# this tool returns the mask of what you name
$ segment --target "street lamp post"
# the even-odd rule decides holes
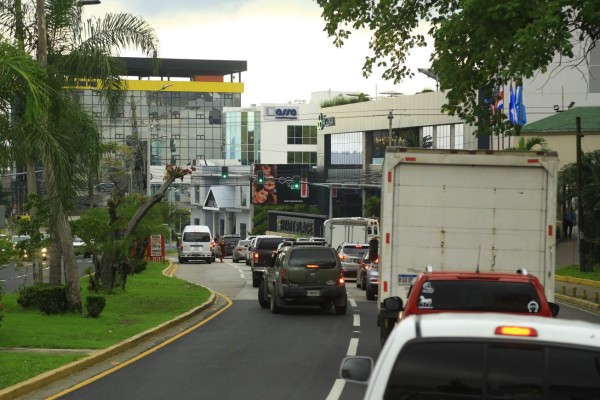
[[[393,116],[393,110],[390,110],[388,116],[389,123],[388,142],[388,146],[391,146],[392,144],[392,121],[394,117]]]

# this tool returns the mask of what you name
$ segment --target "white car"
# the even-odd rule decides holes
[[[397,325],[388,338],[375,364],[371,358],[358,356],[346,357],[341,363],[340,376],[348,381],[368,384],[364,399],[587,399],[600,399],[600,325],[589,322],[493,313],[441,313],[409,316]]]

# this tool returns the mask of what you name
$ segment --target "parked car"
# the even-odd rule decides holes
[[[582,321],[569,321],[547,318],[532,318],[528,316],[493,313],[441,313],[425,315],[412,315],[396,325],[378,356],[376,364],[371,357],[355,356],[343,358],[340,368],[340,377],[350,382],[368,384],[363,399],[563,399],[600,399],[600,325]]]
[[[239,240],[233,250],[232,256],[233,262],[238,262],[241,260],[245,260],[249,245],[250,245],[251,241],[252,240]]]
[[[85,259],[91,257],[91,252],[87,249],[87,245],[85,243],[82,239],[78,237],[74,237],[73,242],[74,252],[76,256],[82,255]]]
[[[317,306],[325,310],[329,309],[333,306],[337,314],[345,314],[347,310],[347,297],[344,277],[340,260],[333,248],[320,244],[308,244],[304,242],[286,241],[284,246],[278,251],[265,271],[258,292],[258,300],[261,307],[266,308],[270,307],[271,313],[277,313],[290,306]]]
[[[369,245],[365,243],[349,243],[345,242],[338,246],[337,251],[344,269],[344,273],[345,277],[357,277],[359,262],[361,261],[364,254],[368,253]]]
[[[273,255],[276,251],[278,246],[285,238],[281,236],[271,235],[261,235],[256,238],[255,244],[251,247],[252,257],[250,263],[252,274],[253,287],[258,287],[262,281],[262,277],[267,265],[269,265]]]

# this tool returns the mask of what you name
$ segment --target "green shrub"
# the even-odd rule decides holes
[[[68,305],[66,291],[66,286],[50,286],[40,290],[39,295],[40,305],[39,303],[39,308],[42,313],[50,315],[55,314],[61,314],[66,313],[68,309]]]
[[[94,318],[98,318],[100,314],[103,310],[105,306],[106,300],[104,296],[98,295],[88,295],[86,298],[86,305],[87,313],[88,317]]]
[[[19,288],[19,296],[17,302],[20,306],[26,309],[35,308],[39,308],[41,303],[40,297],[40,293],[47,288],[51,287],[51,285],[46,283],[41,283],[30,286]]]
[[[131,259],[130,262],[131,269],[132,273],[137,274],[135,273],[140,273],[146,270],[147,266],[147,261],[140,259]]]

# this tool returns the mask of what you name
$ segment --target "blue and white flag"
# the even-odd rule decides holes
[[[517,86],[516,91],[516,100],[515,104],[516,118],[516,124],[523,125],[527,123],[526,112],[526,108],[523,102],[523,86]]]
[[[515,113],[515,96],[512,83],[510,83],[509,92],[509,120],[511,125],[514,125],[515,123],[516,118]]]

